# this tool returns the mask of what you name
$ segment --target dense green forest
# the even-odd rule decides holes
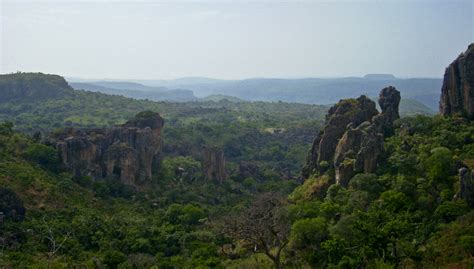
[[[474,264],[474,212],[464,199],[454,199],[461,188],[457,174],[461,162],[474,169],[474,123],[458,115],[451,117],[416,115],[406,110],[395,124],[395,134],[385,140],[384,164],[373,174],[356,174],[346,188],[334,183],[326,187],[334,171],[313,175],[301,183],[300,173],[314,138],[323,125],[328,106],[275,102],[244,102],[219,98],[213,101],[174,103],[139,100],[71,89],[60,76],[18,73],[0,76],[0,209],[0,267],[9,268],[346,268],[471,268]],[[166,122],[161,134],[164,142],[161,169],[148,184],[136,188],[114,180],[94,180],[89,177],[76,177],[62,166],[56,149],[46,143],[49,135],[67,127],[108,127],[125,122],[139,112],[146,110],[159,112]],[[228,177],[222,184],[204,179],[201,169],[201,148],[204,144],[221,148],[225,154]],[[187,174],[178,173],[183,168]]]

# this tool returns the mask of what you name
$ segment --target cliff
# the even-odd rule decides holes
[[[150,179],[154,170],[159,167],[160,157],[160,152],[162,145],[161,132],[164,122],[158,113],[147,111],[138,114],[131,120],[122,125],[111,128],[97,129],[78,129],[70,128],[54,134],[49,139],[51,144],[56,147],[65,167],[71,170],[76,177],[85,176],[89,176],[95,179],[108,178],[114,178],[119,180],[125,184],[132,185]]]
[[[335,105],[330,109],[326,118],[326,125],[320,133],[315,139],[302,175],[306,179],[312,174],[317,173],[321,174],[331,169],[334,169],[336,182],[342,185],[347,185],[348,181],[357,173],[361,172],[366,173],[373,173],[376,169],[383,151],[383,145],[384,137],[389,136],[393,134],[393,122],[399,118],[399,114],[398,109],[400,101],[400,93],[393,87],[387,87],[381,90],[379,97],[379,104],[382,110],[379,114],[376,108],[375,103],[366,97],[362,96],[356,99],[350,99],[342,100]]]
[[[454,114],[458,114],[470,119],[474,119],[474,43],[472,43],[465,52],[458,56],[446,69],[442,86],[439,107],[440,113],[445,116]]]

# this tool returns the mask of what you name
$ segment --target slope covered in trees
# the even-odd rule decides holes
[[[190,103],[153,102],[82,91],[41,82],[48,90],[42,97],[9,99],[0,103],[0,211],[4,213],[0,218],[0,266],[15,268],[33,267],[46,268],[272,268],[471,268],[474,262],[473,208],[461,193],[464,187],[457,172],[463,166],[474,169],[474,123],[462,117],[418,116],[402,118],[393,122],[393,136],[386,136],[380,165],[370,174],[356,174],[345,187],[333,181],[334,169],[312,172],[304,182],[297,181],[312,141],[322,127],[325,114],[329,107],[288,103],[234,102],[226,100]],[[86,176],[76,177],[61,165],[62,161],[55,148],[44,143],[48,134],[57,128],[72,127],[108,128],[125,122],[144,109],[159,112],[165,121],[162,133],[164,142],[160,169],[146,184],[131,186],[109,177],[98,181]],[[201,166],[202,146],[221,149],[225,158],[226,179],[221,182],[207,179]],[[7,88],[18,96],[31,92],[31,81],[27,87]],[[59,89],[59,94],[50,90]]]

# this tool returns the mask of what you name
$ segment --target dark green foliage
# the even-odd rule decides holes
[[[446,222],[450,222],[454,220],[458,217],[463,215],[464,214],[470,210],[464,201],[448,201],[439,205],[436,209],[434,213],[434,216],[440,220]]]
[[[57,170],[60,164],[59,161],[59,157],[57,151],[52,147],[41,144],[31,144],[26,149],[24,153],[24,157],[28,160],[37,163],[45,168],[53,171]]]
[[[104,253],[103,262],[107,267],[107,268],[114,269],[118,268],[118,265],[126,261],[128,259],[127,258],[122,252],[118,251],[108,251]]]
[[[327,107],[282,103],[214,101],[210,102],[180,103],[153,102],[72,90],[55,76],[46,78],[39,75],[16,74],[1,81],[12,79],[37,91],[35,98],[24,98],[0,103],[0,120],[11,120],[0,125],[0,211],[21,213],[26,206],[25,218],[15,219],[7,217],[0,227],[0,267],[13,268],[217,268],[270,268],[279,247],[283,251],[278,259],[285,268],[470,268],[473,264],[474,214],[462,200],[454,198],[459,190],[456,174],[460,164],[474,166],[474,125],[462,118],[418,117],[400,119],[395,135],[385,141],[387,160],[375,174],[359,174],[351,179],[347,188],[335,184],[331,174],[314,176],[295,189],[295,181]],[[42,144],[39,136],[31,138],[17,130],[30,134],[41,131],[44,139],[51,130],[61,127],[100,127],[123,123],[145,109],[137,117],[142,120],[158,110],[166,122],[163,133],[164,145],[161,166],[153,180],[135,188],[113,179],[96,181],[89,177],[75,178],[67,171],[59,171],[59,160],[54,149]],[[255,244],[243,243],[239,236],[221,235],[215,228],[222,218],[229,215],[246,217],[250,214],[248,208],[266,191],[278,191],[288,195],[291,203],[282,209],[277,219],[270,210],[263,210],[267,218],[264,226],[259,218],[254,218],[248,231],[265,231],[271,240],[272,227],[292,227],[287,246],[270,240],[267,245],[271,247],[267,256],[254,253]],[[204,181],[200,167],[202,145],[217,146],[224,150],[229,178],[221,184]],[[53,252],[52,240],[61,245]],[[44,89],[58,88],[55,94]]]
[[[10,219],[17,220],[21,220],[24,216],[26,211],[24,207],[22,202],[16,193],[9,189],[1,187],[0,190],[0,212],[3,214],[0,217],[4,217]]]
[[[171,204],[168,208],[165,214],[166,220],[172,224],[195,225],[199,224],[200,220],[204,219],[206,216],[205,211],[198,206],[188,204],[183,206],[178,204]]]
[[[352,178],[347,189],[337,185],[330,185],[324,195],[295,199],[296,204],[289,207],[293,223],[291,247],[299,260],[313,267],[346,268],[392,268],[401,267],[408,268],[427,267],[468,268],[474,264],[472,257],[472,221],[472,209],[467,206],[465,201],[454,198],[458,190],[456,162],[472,164],[471,146],[473,142],[474,127],[472,123],[458,118],[416,117],[401,119],[401,126],[395,135],[386,141],[387,156],[388,161],[378,174],[359,174]],[[328,232],[319,243],[317,239],[324,223]],[[302,197],[298,187],[291,197]],[[293,259],[289,259],[288,264],[299,264]],[[311,185],[305,183],[305,192],[309,190]],[[452,254],[446,256],[442,251]],[[315,218],[320,219],[316,224]]]

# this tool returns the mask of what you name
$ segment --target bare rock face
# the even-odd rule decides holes
[[[339,141],[335,153],[334,163],[336,184],[337,183],[346,187],[351,178],[358,173],[374,173],[376,170],[378,162],[383,150],[383,142],[384,138],[383,134],[379,132],[374,123],[365,122],[356,128],[351,128],[346,131],[344,135]]]
[[[467,167],[463,167],[459,169],[459,175],[460,189],[457,195],[456,196],[457,198],[464,199],[471,208],[474,208],[474,186],[473,171],[470,171]]]
[[[162,148],[161,132],[164,122],[158,113],[147,111],[137,114],[134,118],[123,125],[107,129],[67,129],[50,137],[50,143],[56,146],[64,165],[73,172],[75,176],[89,176],[95,179],[108,178],[115,178],[128,185],[134,185],[139,182],[150,179],[152,175],[153,168],[159,164],[161,146]]]
[[[303,173],[303,177],[307,178],[312,172],[323,172],[327,169],[334,169],[336,183],[346,186],[351,178],[358,173],[374,173],[383,153],[383,145],[384,137],[393,134],[393,122],[399,118],[398,108],[400,101],[400,93],[393,87],[387,87],[381,90],[379,98],[379,104],[382,110],[379,114],[375,107],[375,103],[364,96],[355,99],[342,100],[329,111],[327,123],[325,127],[315,140],[307,164]],[[347,112],[335,116],[334,112],[340,111],[340,105],[345,106],[352,103],[352,108]]]
[[[314,140],[310,154],[307,160],[307,164],[303,170],[303,177],[306,178],[315,171],[322,172],[329,168],[328,164],[333,162],[335,150],[340,138],[344,135],[348,125],[357,126],[363,122],[369,120],[374,116],[378,114],[375,103],[365,96],[361,96],[356,99],[347,99],[339,101],[337,104],[330,108],[326,117],[326,123],[324,128]]]
[[[380,128],[376,131],[382,132],[385,136],[390,136],[394,134],[393,122],[400,118],[399,111],[399,106],[401,98],[400,93],[395,87],[390,86],[381,90],[378,102],[381,109],[382,110],[380,114],[376,116],[373,120],[376,125],[376,128]]]
[[[440,108],[440,113],[445,116],[455,114],[459,114],[470,119],[474,119],[474,43],[471,43],[465,53],[463,53],[446,68],[443,84],[441,91]]]
[[[202,158],[201,162],[202,170],[204,177],[208,180],[213,180],[217,181],[221,184],[227,176],[225,169],[225,159],[223,150],[221,148],[204,146],[202,149]]]

